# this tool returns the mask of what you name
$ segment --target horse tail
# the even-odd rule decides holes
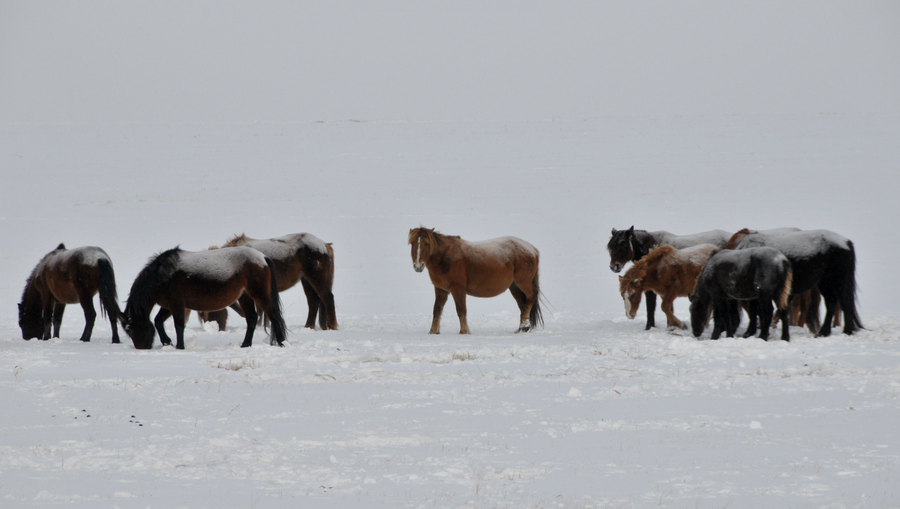
[[[789,305],[792,288],[793,271],[790,262],[785,258],[782,264],[783,269],[785,269],[785,276],[781,291],[778,298],[777,306],[779,311],[787,309]]]
[[[540,325],[542,328],[544,323],[543,321],[542,312],[540,303],[542,299],[542,295],[540,291],[539,278],[539,271],[536,270],[532,283],[532,286],[534,294],[534,302],[530,311],[529,318],[532,328]]]
[[[109,316],[111,321],[120,321],[122,313],[118,305],[114,271],[111,263],[108,259],[100,258],[98,264],[100,272],[99,293],[101,312],[104,317]]]
[[[271,312],[267,312],[271,328],[270,336],[281,346],[286,338],[286,334],[287,328],[284,320],[281,302],[277,285],[276,272],[275,266],[272,259],[266,256],[265,260],[268,266],[270,274],[270,300]]]
[[[854,246],[852,241],[848,240],[846,245],[849,249],[849,253],[842,262],[840,268],[840,273],[841,286],[839,294],[839,302],[844,315],[844,333],[851,334],[855,331],[863,328],[861,321],[856,309],[857,293],[857,285],[855,277],[855,271],[856,259]]]

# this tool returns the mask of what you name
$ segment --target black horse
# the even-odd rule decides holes
[[[114,272],[111,260],[105,251],[99,247],[87,246],[68,250],[62,243],[57,248],[44,256],[29,276],[19,304],[19,323],[24,339],[29,340],[33,337],[45,340],[49,340],[52,324],[54,337],[59,337],[65,305],[80,303],[83,309],[85,320],[85,326],[80,340],[86,342],[90,341],[97,314],[93,304],[93,296],[99,293],[101,312],[110,319],[112,331],[112,343],[120,343],[117,326],[120,316]]]
[[[722,249],[732,234],[721,230],[713,230],[696,234],[682,235],[675,235],[665,231],[649,232],[645,230],[635,230],[633,226],[626,230],[617,230],[613,228],[607,247],[610,257],[610,269],[615,273],[619,273],[626,263],[640,260],[652,250],[663,245],[668,245],[678,249],[682,249],[702,244],[712,244]],[[647,307],[647,319],[645,331],[655,326],[656,294],[652,291],[646,291],[645,295]]]
[[[856,256],[853,242],[838,234],[827,230],[811,230],[773,236],[760,233],[748,235],[736,246],[736,250],[766,246],[778,249],[790,260],[793,271],[792,296],[812,289],[817,289],[825,302],[826,314],[817,336],[830,336],[836,305],[839,304],[844,317],[844,333],[849,335],[863,327],[856,309],[856,293],[857,287],[855,277]]]
[[[247,320],[247,330],[241,347],[250,347],[258,316],[256,305],[269,316],[272,326],[270,336],[281,347],[286,335],[286,327],[282,313],[273,261],[254,249],[246,247],[237,247],[198,252],[188,252],[176,247],[153,257],[135,279],[123,315],[123,324],[136,349],[151,349],[154,341],[154,324],[164,346],[172,343],[164,329],[164,323],[170,316],[174,319],[177,338],[176,349],[184,349],[183,333],[186,310],[211,311],[221,310],[237,300]],[[156,303],[161,309],[152,324],[148,316]]]
[[[782,320],[782,340],[789,341],[789,324],[786,317],[793,276],[791,264],[787,257],[775,248],[761,247],[736,251],[724,250],[713,255],[698,278],[690,304],[692,331],[695,337],[701,336],[711,305],[713,309],[714,327],[710,338],[718,339],[723,329],[729,338],[734,336],[738,323],[735,319],[738,314],[736,301],[756,301],[754,309],[758,309],[760,317],[760,338],[767,340],[773,316],[773,300]],[[751,316],[749,330],[755,323],[755,316]]]

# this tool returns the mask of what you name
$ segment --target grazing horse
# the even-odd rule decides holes
[[[735,301],[757,301],[760,315],[760,338],[767,340],[773,316],[772,301],[782,316],[782,340],[789,341],[788,322],[785,318],[792,284],[793,275],[791,265],[787,257],[775,248],[760,247],[741,250],[722,250],[711,257],[697,280],[690,304],[692,334],[697,338],[701,335],[711,305],[713,309],[714,325],[711,338],[717,340],[724,329],[728,337],[733,337],[738,324],[733,319],[737,311],[729,308],[729,303]],[[755,316],[751,316],[748,331],[755,326]]]
[[[226,248],[212,251],[188,252],[176,247],[152,257],[133,283],[123,316],[123,324],[136,349],[151,349],[154,341],[154,324],[163,345],[172,345],[164,329],[164,321],[172,315],[175,325],[177,340],[176,349],[184,349],[184,323],[186,308],[201,311],[217,311],[237,301],[242,309],[247,322],[246,334],[241,347],[250,347],[258,316],[254,304],[269,316],[272,324],[270,338],[281,347],[287,333],[277,289],[274,262],[256,250],[245,247]],[[148,316],[157,303],[161,308],[152,324]]]
[[[612,229],[612,235],[606,247],[610,255],[610,269],[615,273],[619,273],[626,263],[638,261],[649,253],[653,249],[663,245],[669,245],[677,249],[681,249],[701,244],[712,244],[722,249],[730,235],[722,230],[715,230],[689,235],[675,235],[665,231],[648,232],[644,230],[634,230],[633,226],[627,230],[620,230]],[[650,290],[645,293],[647,304],[647,314],[646,331],[655,326],[656,294]]]
[[[701,244],[689,248],[677,249],[667,245],[658,247],[634,263],[624,276],[619,276],[619,290],[624,302],[627,318],[634,319],[640,304],[642,292],[651,291],[659,294],[662,298],[661,308],[667,317],[667,326],[683,329],[687,327],[674,314],[673,302],[676,297],[684,297],[693,292],[695,281],[711,256],[719,250],[718,246],[710,244]]]
[[[826,314],[817,336],[827,336],[831,334],[832,321],[839,305],[844,317],[844,334],[851,334],[862,327],[856,308],[855,251],[853,243],[839,234],[826,230],[811,230],[780,235],[752,234],[748,235],[736,246],[736,250],[766,246],[778,249],[790,260],[793,272],[792,296],[810,290],[817,289],[825,302]]]
[[[18,307],[20,328],[24,339],[39,338],[47,341],[50,337],[52,323],[54,337],[59,337],[65,305],[80,303],[84,312],[85,326],[80,340],[86,342],[90,340],[97,313],[93,304],[93,296],[99,293],[101,312],[110,319],[112,331],[112,343],[120,343],[117,324],[121,313],[118,303],[114,272],[110,258],[104,250],[98,247],[88,246],[69,250],[61,243],[57,248],[44,256],[29,276]]]
[[[335,312],[334,297],[332,291],[334,276],[334,253],[331,243],[326,243],[310,233],[298,233],[270,239],[252,239],[243,234],[230,239],[221,247],[247,246],[259,251],[271,259],[275,264],[279,292],[292,288],[299,280],[304,290],[308,304],[308,316],[305,327],[315,330],[317,313],[321,329],[338,330],[338,324]]]
[[[539,251],[529,243],[516,237],[505,237],[479,242],[468,242],[457,236],[444,235],[432,229],[420,227],[410,230],[408,239],[411,246],[411,255],[415,271],[420,273],[427,267],[436,294],[433,312],[433,321],[429,334],[440,333],[440,321],[443,308],[449,295],[453,296],[460,323],[460,334],[470,334],[467,319],[466,296],[485,297],[494,297],[509,289],[516,301],[520,310],[520,325],[517,332],[528,331],[543,322],[540,306],[539,271]]]

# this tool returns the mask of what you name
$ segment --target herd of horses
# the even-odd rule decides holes
[[[754,336],[758,329],[761,339],[767,339],[774,318],[773,307],[782,323],[781,340],[790,341],[788,325],[805,325],[817,336],[830,336],[832,325],[839,326],[839,313],[843,314],[843,333],[852,334],[863,327],[856,309],[856,258],[853,242],[838,234],[827,230],[800,230],[795,227],[760,231],[744,229],[732,234],[719,229],[693,235],[676,236],[663,231],[649,232],[632,228],[613,231],[607,247],[611,259],[610,270],[618,273],[628,261],[634,264],[619,280],[627,317],[634,318],[643,291],[647,302],[647,330],[654,326],[655,296],[659,293],[669,327],[686,328],[672,313],[672,301],[678,297],[690,297],[691,332],[697,337],[701,335],[711,316],[714,322],[711,338],[718,339],[723,331],[732,338],[740,322],[740,306],[747,308],[749,320],[744,337]],[[826,316],[819,322],[819,304],[824,299]]]
[[[65,304],[82,304],[86,324],[80,340],[89,342],[97,314],[92,300],[99,292],[101,311],[112,323],[112,343],[120,343],[117,324],[121,324],[137,349],[151,349],[158,333],[162,345],[172,345],[163,325],[171,316],[175,325],[177,349],[184,349],[184,325],[192,309],[224,330],[229,307],[245,318],[247,327],[241,347],[250,347],[261,314],[272,344],[283,345],[287,333],[279,293],[301,283],[309,307],[306,328],[338,329],[333,292],[334,252],[331,245],[306,232],[269,239],[251,239],[242,234],[205,251],[189,252],[176,247],[152,256],[133,283],[124,311],[119,308],[112,261],[104,250],[91,246],[68,250],[63,244],[43,257],[28,277],[19,307],[19,324],[25,339],[58,337]],[[690,330],[698,338],[713,319],[712,340],[724,333],[733,338],[741,319],[741,305],[746,309],[750,320],[744,338],[758,333],[765,340],[776,315],[782,323],[782,340],[789,340],[788,326],[806,324],[814,334],[827,337],[843,312],[844,333],[850,334],[862,328],[856,309],[855,253],[852,241],[827,230],[802,231],[792,227],[761,231],[743,230],[733,234],[720,230],[682,236],[634,229],[625,230],[613,230],[607,246],[611,271],[619,273],[629,261],[633,265],[618,279],[627,317],[634,319],[643,294],[647,309],[647,330],[655,326],[656,294],[660,295],[668,327],[684,329],[688,327],[674,315],[673,300],[678,297],[690,297]],[[510,290],[520,311],[518,332],[525,332],[543,324],[539,278],[539,251],[527,241],[511,236],[474,243],[421,226],[408,231],[414,271],[427,270],[435,291],[431,335],[440,333],[441,314],[449,296],[453,296],[462,334],[468,334],[466,296],[493,297]],[[819,301],[825,300],[826,316],[819,322]],[[156,305],[160,309],[152,321],[149,316]]]

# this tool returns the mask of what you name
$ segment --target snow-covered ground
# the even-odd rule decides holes
[[[0,236],[0,490],[2,507],[734,507],[899,507],[900,497],[900,314],[896,313],[897,194],[900,189],[900,118],[895,116],[812,115],[806,116],[635,117],[523,122],[343,122],[296,124],[0,124]],[[189,321],[185,351],[163,348],[136,352],[125,335],[123,345],[111,345],[109,324],[98,319],[91,344],[77,342],[84,320],[77,305],[67,308],[61,339],[24,342],[16,322],[16,308],[26,277],[40,258],[59,244],[101,246],[114,260],[121,303],[148,256],[176,245],[198,251],[240,232],[262,239],[305,230],[335,244],[338,332],[305,331],[306,304],[298,287],[282,294],[290,335],[286,349],[271,347],[260,330],[251,349],[239,349],[245,327],[233,313],[226,333]],[[817,339],[793,327],[791,343],[750,339],[696,340],[684,331],[643,330],[643,309],[628,322],[605,248],[611,228],[631,227],[683,233],[789,226],[831,229],[855,241],[863,332]],[[454,307],[447,305],[440,336],[428,336],[433,293],[427,275],[414,273],[406,240],[408,229],[421,224],[472,240],[515,234],[540,249],[546,325],[533,333],[514,334],[518,315],[512,296],[468,300],[471,336],[458,336]],[[687,318],[687,299],[678,300],[675,314]]]

